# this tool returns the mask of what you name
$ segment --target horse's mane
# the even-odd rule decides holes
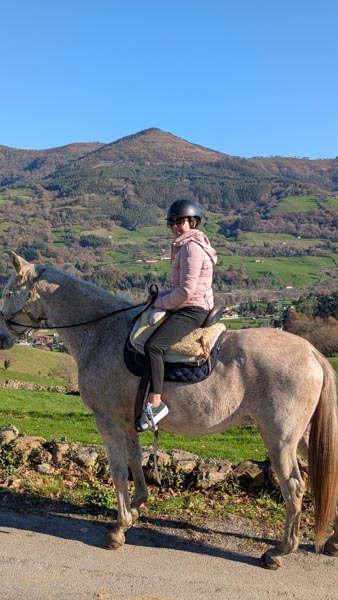
[[[69,293],[81,293],[81,295],[93,300],[97,299],[98,302],[105,303],[116,306],[116,308],[127,306],[133,306],[135,302],[132,302],[124,296],[116,294],[103,288],[92,282],[66,271],[60,269],[49,264],[44,265],[36,265],[35,270],[37,276],[42,282],[45,277],[49,283],[53,283],[69,290]]]

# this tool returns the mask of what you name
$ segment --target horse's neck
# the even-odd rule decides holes
[[[57,329],[59,327],[59,333],[73,356],[77,358],[80,350],[84,347],[84,337],[88,338],[94,336],[98,326],[103,320],[96,320],[115,311],[130,305],[126,300],[92,284],[57,270],[52,269],[41,285],[40,293],[46,315],[51,324]],[[88,323],[84,332],[84,327],[76,326],[82,323]]]

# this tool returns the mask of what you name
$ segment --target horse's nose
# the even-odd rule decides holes
[[[0,311],[0,349],[4,349],[5,350],[9,349],[13,346],[15,342],[14,341],[10,336],[7,331],[6,325],[6,321],[5,319],[2,311]]]
[[[0,349],[7,350],[13,347],[14,343],[15,343],[13,339],[9,336],[5,334],[0,334]]]

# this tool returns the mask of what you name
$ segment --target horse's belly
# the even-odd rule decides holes
[[[179,435],[194,436],[207,435],[221,433],[238,425],[251,424],[252,420],[248,417],[241,416],[238,414],[231,415],[227,418],[221,420],[211,416],[210,417],[191,419],[178,419],[176,415],[169,412],[168,416],[159,423],[159,429],[168,433],[171,433]]]

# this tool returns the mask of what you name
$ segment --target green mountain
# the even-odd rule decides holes
[[[142,291],[151,277],[159,278],[165,286],[169,266],[166,260],[170,235],[162,225],[166,207],[177,198],[187,195],[200,203],[206,216],[204,226],[214,241],[220,256],[219,264],[215,272],[216,283],[220,293],[259,288],[260,293],[285,287],[305,290],[335,286],[337,277],[338,173],[338,158],[331,160],[317,160],[276,157],[247,159],[228,155],[194,144],[163,131],[153,128],[123,138],[109,144],[81,143],[45,150],[21,150],[0,146],[0,242],[3,249],[15,249],[31,260],[47,260],[111,288],[126,290],[137,287]],[[10,268],[4,252],[0,257],[0,281],[7,277]],[[150,273],[148,260],[156,260]]]

